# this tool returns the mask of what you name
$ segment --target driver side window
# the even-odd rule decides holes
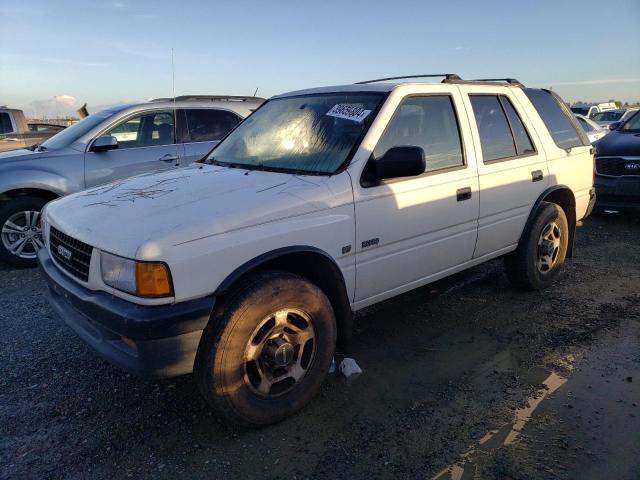
[[[169,145],[175,143],[175,137],[174,116],[172,111],[156,111],[145,113],[132,117],[117,125],[107,132],[106,135],[114,136],[118,141],[120,149],[125,148],[134,148],[154,146]]]
[[[460,135],[457,118],[451,96],[445,95],[434,95],[432,96],[416,96],[405,98],[398,108],[373,152],[375,158],[381,158],[391,147],[406,146],[412,146],[421,147],[424,151],[426,163],[426,172],[430,172],[464,166],[464,160]]]

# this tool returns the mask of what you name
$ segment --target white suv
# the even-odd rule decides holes
[[[180,170],[144,175],[77,193],[48,204],[44,214],[46,249],[39,250],[39,263],[48,282],[52,307],[82,338],[107,359],[131,371],[147,375],[170,376],[194,372],[204,397],[224,415],[247,425],[265,425],[279,420],[302,408],[317,391],[330,366],[337,345],[343,354],[349,352],[352,318],[355,311],[497,257],[504,257],[508,277],[518,286],[536,289],[548,286],[572,251],[575,226],[594,206],[592,147],[567,107],[552,91],[524,88],[518,81],[465,81],[450,73],[441,83],[371,82],[298,91],[270,99],[213,149],[205,161]]]

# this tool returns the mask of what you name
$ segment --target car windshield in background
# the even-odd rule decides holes
[[[48,150],[60,149],[70,145],[98,125],[122,109],[123,108],[118,109],[104,110],[94,114],[90,115],[79,122],[63,130],[40,145]]]
[[[636,112],[635,114],[624,123],[620,129],[621,131],[634,132],[640,132],[640,112]]]
[[[582,115],[587,116],[589,111],[589,108],[577,107],[571,107],[570,109],[573,113]]]
[[[605,111],[603,112],[599,112],[593,115],[592,118],[595,121],[618,121],[622,116],[624,112],[619,112]]]
[[[383,98],[382,93],[334,93],[282,98],[269,101],[249,117],[214,149],[208,158],[209,162],[242,168],[323,174],[333,174],[346,161],[349,154],[357,144],[372,121],[376,110]]]

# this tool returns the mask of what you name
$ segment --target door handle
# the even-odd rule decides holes
[[[179,160],[179,158],[180,157],[169,154],[167,154],[165,155],[159,159],[159,161],[166,162],[171,162]]]
[[[541,170],[531,171],[532,181],[533,182],[541,181],[543,178],[543,173]]]
[[[461,188],[456,191],[457,201],[462,201],[470,199],[472,195],[471,187],[464,187],[466,188]]]

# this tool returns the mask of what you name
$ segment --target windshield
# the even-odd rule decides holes
[[[640,131],[640,112],[636,112],[633,116],[626,121],[619,130],[623,131],[636,132]]]
[[[82,136],[104,121],[122,109],[118,109],[104,110],[94,114],[90,115],[72,126],[68,127],[41,144],[41,147],[50,150],[54,150],[66,147],[70,145]]]
[[[322,174],[331,174],[340,168],[368,128],[383,97],[382,93],[333,93],[282,98],[270,100],[244,121],[212,151],[207,160],[223,165],[244,168]]]
[[[587,116],[590,109],[590,107],[571,107],[570,109],[573,113],[582,115]]]
[[[592,118],[595,121],[610,121],[612,122],[617,121],[623,116],[623,112],[606,111],[604,112],[599,112],[593,115]]]

